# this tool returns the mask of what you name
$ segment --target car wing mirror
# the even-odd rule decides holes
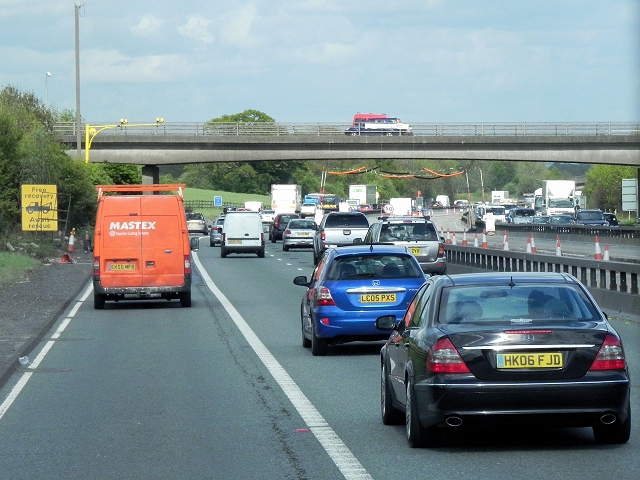
[[[395,329],[397,324],[395,315],[386,315],[377,318],[375,322],[376,328],[380,330],[391,330]]]
[[[297,276],[293,279],[293,283],[296,285],[301,286],[308,287],[310,286],[310,282],[308,281],[306,276],[302,275],[303,276]]]
[[[197,237],[192,237],[190,240],[190,250],[194,251],[198,251],[199,249],[199,238]]]

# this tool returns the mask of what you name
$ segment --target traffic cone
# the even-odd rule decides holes
[[[76,263],[68,253],[64,253],[66,254],[63,254],[59,262],[60,263]]]
[[[486,230],[483,230],[483,232],[482,243],[481,248],[489,248],[486,236]]]
[[[556,256],[562,256],[560,239],[559,235],[557,235],[556,250]]]
[[[448,227],[447,231],[447,235],[445,243],[447,244],[451,244],[451,240],[450,231]]]
[[[528,237],[527,239],[526,252],[527,254],[531,254],[532,253],[531,242],[531,237]]]
[[[75,249],[75,229],[72,229],[70,234],[69,237],[67,251],[69,252],[73,252]]]
[[[533,254],[537,254],[537,249],[536,249],[534,236],[532,233],[530,238],[531,240],[531,253]]]
[[[508,242],[507,236],[507,232],[505,231],[503,231],[503,244]]]
[[[466,230],[464,230],[463,235],[462,246],[468,246],[467,236],[466,234]]]
[[[603,256],[600,248],[598,236],[596,236],[595,239],[595,252],[594,259],[597,260],[603,260]]]
[[[509,249],[508,241],[508,237],[505,230],[504,236],[503,249],[504,251],[508,251]]]
[[[607,243],[605,246],[603,261],[609,261],[609,247]]]
[[[457,245],[456,238],[455,230],[452,234],[452,245]]]
[[[477,233],[475,233],[474,240],[474,245],[473,245],[476,249],[479,245],[478,244],[478,237]]]

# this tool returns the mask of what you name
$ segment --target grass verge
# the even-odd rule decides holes
[[[1,287],[15,283],[26,273],[39,267],[41,263],[40,261],[20,253],[10,252],[0,252],[0,287]]]

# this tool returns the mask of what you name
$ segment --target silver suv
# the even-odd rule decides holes
[[[393,217],[379,217],[378,221],[371,225],[364,239],[364,243],[390,243],[407,246],[417,259],[422,269],[426,273],[442,275],[446,273],[446,261],[444,245],[444,239],[439,236],[436,226],[431,220],[423,217],[397,216]]]

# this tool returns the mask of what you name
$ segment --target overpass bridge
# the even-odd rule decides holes
[[[374,136],[346,134],[351,124],[341,123],[220,123],[198,122],[166,123],[159,119],[156,124],[85,124],[77,131],[74,122],[55,124],[54,134],[69,147],[68,154],[88,159],[92,162],[142,165],[144,182],[157,183],[160,165],[223,162],[306,160],[439,159],[576,163],[621,165],[640,167],[640,123],[628,122],[572,123],[412,123],[413,135],[378,135]]]

